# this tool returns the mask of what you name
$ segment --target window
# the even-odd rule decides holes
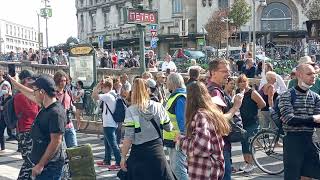
[[[97,14],[93,13],[91,15],[91,21],[92,29],[95,29],[96,27],[96,15]]]
[[[9,30],[8,24],[6,24],[6,34],[8,34]]]
[[[218,0],[218,5],[219,9],[224,9],[229,7],[229,0]]]
[[[93,4],[93,0],[89,0],[89,5],[92,6]]]
[[[84,32],[84,18],[83,14],[81,14],[80,19],[80,32]]]
[[[20,27],[17,27],[18,35],[16,36],[20,37]]]
[[[29,40],[31,36],[30,35],[30,31],[28,31],[28,38]]]
[[[79,7],[83,7],[83,0],[79,0]]]
[[[178,14],[182,13],[182,0],[172,0],[172,13],[174,14]]]
[[[33,37],[33,35],[34,35],[32,31],[31,32],[31,40],[35,39]]]
[[[12,35],[12,25],[10,25],[10,35]]]
[[[17,33],[16,32],[16,27],[14,25],[14,35],[15,37]]]
[[[109,14],[107,11],[105,14],[104,12],[104,16],[105,26],[107,26],[110,22],[109,18]]]
[[[262,12],[261,23],[261,30],[268,31],[287,31],[292,30],[292,13],[288,6],[282,3],[270,3],[264,8]]]
[[[119,8],[118,13],[120,14],[118,15],[119,19],[117,20],[119,20],[119,24],[124,24],[124,9],[123,8]]]
[[[34,40],[37,41],[37,33],[35,31],[34,36]]]
[[[24,30],[25,29],[21,28],[21,38],[25,37],[24,36]]]

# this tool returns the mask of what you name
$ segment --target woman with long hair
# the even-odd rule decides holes
[[[253,171],[254,167],[253,160],[249,147],[249,141],[252,136],[257,132],[259,125],[258,110],[263,108],[267,105],[263,99],[257,91],[253,89],[249,86],[249,79],[243,74],[238,77],[237,81],[239,89],[239,92],[243,92],[244,95],[241,107],[240,108],[240,113],[243,125],[243,128],[247,131],[247,135],[245,139],[241,142],[242,147],[242,151],[245,163],[240,168],[240,170],[242,170],[247,173]]]
[[[224,173],[224,162],[223,149],[224,145],[223,136],[229,135],[230,127],[222,112],[220,112],[219,108],[211,101],[211,97],[205,85],[200,82],[193,82],[187,87],[186,112],[186,127],[187,131],[186,136],[181,138],[180,143],[182,149],[186,154],[188,158],[188,172],[190,180],[222,180]]]
[[[169,117],[166,112],[165,108],[160,104],[150,99],[145,79],[138,78],[134,80],[131,97],[131,105],[126,111],[126,116],[124,121],[125,133],[122,150],[121,161],[121,169],[128,172],[127,180],[151,180],[149,179],[158,180],[173,180],[175,178],[166,159],[163,149],[162,134],[162,128],[167,131],[172,131],[172,125]],[[131,151],[128,160],[125,159],[131,147]]]

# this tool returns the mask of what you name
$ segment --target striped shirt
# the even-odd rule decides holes
[[[307,89],[307,91],[303,90],[297,86],[294,88],[296,97],[292,105],[291,100],[291,96],[290,89],[281,95],[279,101],[279,106],[281,117],[283,124],[283,130],[286,132],[313,132],[315,127],[319,127],[319,124],[315,123],[313,119],[313,115],[320,114],[320,96],[312,91]]]

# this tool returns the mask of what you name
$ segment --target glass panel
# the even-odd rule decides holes
[[[269,3],[268,6],[263,9],[261,21],[261,29],[267,31],[285,31],[292,30],[292,16],[291,11],[288,7],[288,6],[282,3]]]

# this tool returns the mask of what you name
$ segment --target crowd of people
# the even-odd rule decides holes
[[[255,167],[250,150],[250,138],[261,128],[277,128],[271,117],[271,113],[277,99],[279,99],[279,106],[285,134],[283,144],[277,144],[283,147],[284,155],[284,180],[291,180],[320,178],[319,144],[316,137],[315,128],[320,127],[320,81],[317,75],[319,69],[309,56],[301,57],[288,85],[283,81],[282,77],[274,72],[271,64],[262,63],[261,79],[258,85],[252,85],[249,80],[250,70],[242,72],[236,79],[231,77],[232,72],[229,61],[219,57],[209,62],[209,67],[205,78],[200,77],[202,69],[195,65],[189,69],[189,78],[183,78],[170,63],[172,58],[167,54],[165,63],[160,71],[155,74],[148,72],[130,79],[125,73],[118,77],[107,77],[100,80],[94,88],[92,94],[92,99],[102,103],[102,114],[105,151],[105,158],[96,165],[106,167],[110,170],[126,172],[128,179],[153,179],[206,180],[210,179],[221,180],[231,180],[232,173],[240,170],[246,173],[252,172]],[[4,119],[7,118],[3,107],[10,98],[14,98],[14,106],[18,121],[16,128],[11,130],[12,135],[16,131],[19,148],[24,162],[21,168],[18,179],[27,179],[31,177],[38,179],[58,179],[62,177],[65,158],[64,149],[77,146],[76,130],[81,129],[81,117],[84,101],[83,81],[73,82],[65,72],[57,71],[53,76],[45,75],[35,76],[30,70],[23,70],[17,78],[7,76],[0,70],[0,87],[1,91],[0,108],[0,138],[1,152],[5,151],[4,130],[6,126]],[[233,131],[231,124],[236,120],[247,132],[247,136],[241,140],[242,152],[244,161],[238,170],[232,163],[232,144],[229,136]],[[124,100],[126,107],[124,121],[120,123],[116,121],[115,113],[119,99]],[[245,68],[255,63],[248,52]],[[77,120],[75,126],[72,121],[73,111]],[[126,59],[119,59],[120,66],[126,63]],[[111,162],[114,155],[115,163]],[[165,159],[168,154],[169,160]],[[291,103],[292,98],[296,99]],[[76,87],[71,86],[75,83]]]

